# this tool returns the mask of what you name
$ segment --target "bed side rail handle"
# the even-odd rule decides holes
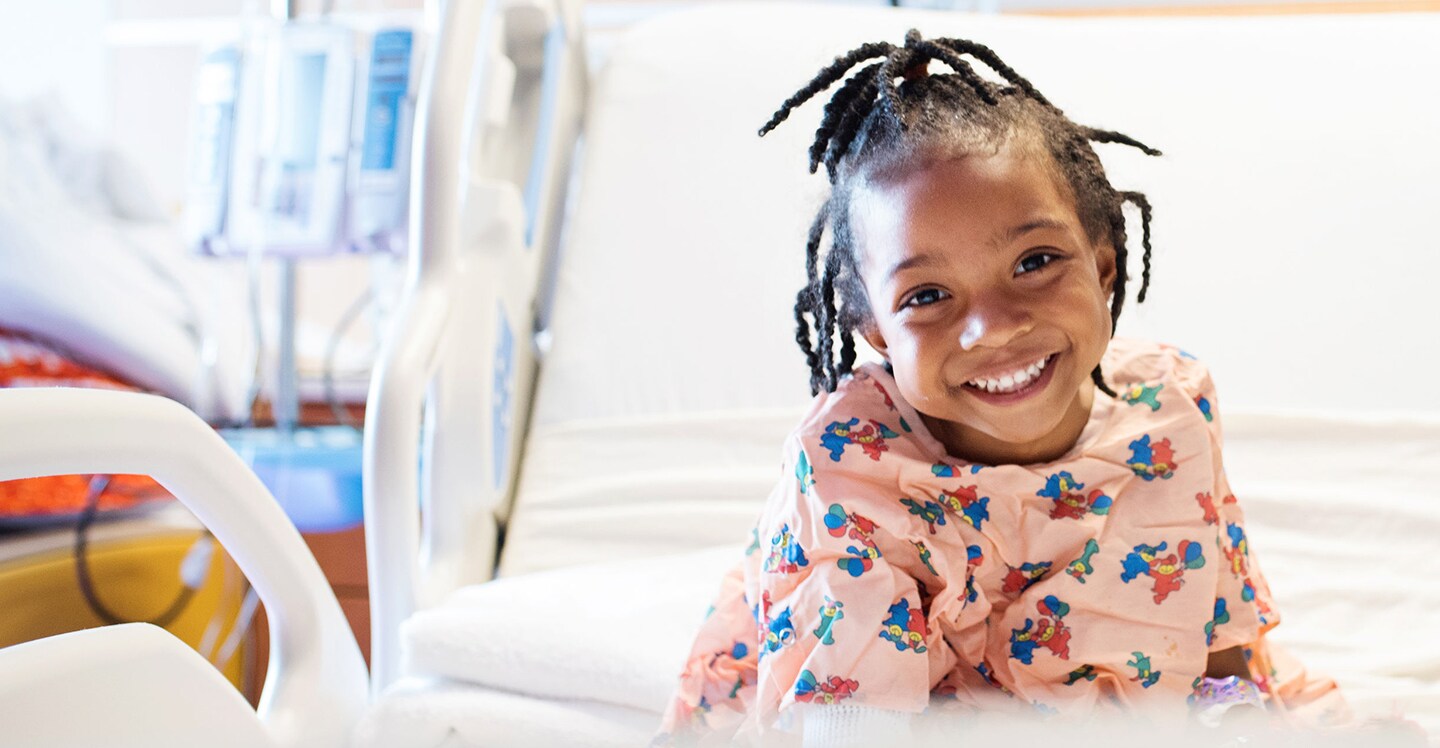
[[[232,556],[264,602],[270,622],[270,662],[257,714],[278,744],[290,746],[343,746],[366,703],[365,665],[336,597],[299,533],[260,480],[212,428],[181,404],[159,396],[127,392],[57,388],[0,390],[0,480],[75,474],[140,474],[152,476],[197,516]]]

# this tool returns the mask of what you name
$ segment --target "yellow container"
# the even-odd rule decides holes
[[[58,547],[67,535],[57,532],[50,548],[15,554],[0,553],[0,648],[57,634],[104,625],[84,599],[79,587],[73,550],[69,545]],[[200,535],[198,530],[156,528],[153,532],[130,537],[92,539],[85,553],[96,597],[114,614],[139,621],[157,617],[168,608],[181,589],[179,571],[181,562]],[[243,598],[239,572],[225,554],[217,549],[205,581],[167,630],[195,649],[212,623],[220,629],[210,637],[217,645],[229,635]],[[243,645],[219,668],[243,693]],[[24,535],[0,537],[0,552],[9,541],[27,539]],[[231,580],[226,584],[227,568]]]

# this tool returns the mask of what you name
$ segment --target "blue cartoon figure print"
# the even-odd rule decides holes
[[[765,572],[783,574],[793,574],[809,564],[808,560],[803,549],[793,535],[787,523],[783,524],[780,530],[771,538],[770,549],[762,567]]]
[[[976,545],[968,545],[967,551],[966,584],[964,594],[965,604],[973,603],[977,600],[978,594],[975,571],[982,563],[984,559],[982,547]]]
[[[848,537],[860,544],[846,547],[850,557],[837,559],[837,565],[853,577],[858,577],[873,568],[874,561],[882,556],[872,537],[877,526],[869,519],[856,513],[847,513],[839,503],[830,506],[824,520],[828,533],[835,538]]]
[[[889,450],[886,440],[896,438],[900,435],[878,421],[873,420],[861,427],[859,418],[852,418],[845,422],[835,421],[829,424],[820,440],[821,446],[828,451],[832,461],[839,462],[846,447],[852,444],[859,445],[866,456],[878,462],[882,453]]]
[[[1127,584],[1142,575],[1151,577],[1154,582],[1153,586],[1154,602],[1159,605],[1173,592],[1179,590],[1184,584],[1183,576],[1186,570],[1202,568],[1205,563],[1201,543],[1181,539],[1176,552],[1161,556],[1168,544],[1163,541],[1156,545],[1139,544],[1122,561],[1123,570],[1120,579]]]
[[[1129,447],[1133,452],[1127,464],[1136,475],[1147,481],[1157,478],[1168,479],[1173,476],[1175,470],[1178,466],[1169,438],[1152,443],[1150,434],[1145,434],[1139,439],[1130,442]]]
[[[800,450],[796,465],[796,476],[801,494],[808,494],[811,487],[813,487],[815,482],[813,469],[805,452]]]
[[[1215,602],[1212,619],[1211,621],[1207,622],[1204,628],[1207,646],[1213,645],[1215,636],[1215,628],[1219,625],[1230,622],[1230,615],[1227,609],[1227,604],[1225,598],[1217,598]]]
[[[1048,595],[1036,604],[1039,620],[1027,618],[1022,628],[1012,629],[1010,657],[1026,665],[1032,664],[1035,651],[1039,648],[1047,649],[1056,657],[1063,660],[1069,660],[1069,645],[1072,630],[1062,621],[1069,612],[1071,607],[1053,595]]]
[[[879,638],[889,641],[896,646],[897,651],[910,651],[916,653],[923,653],[927,651],[925,642],[929,632],[923,611],[918,607],[911,607],[907,599],[903,598],[889,607],[889,617],[883,620]]]
[[[1062,471],[1048,476],[1044,487],[1036,492],[1037,496],[1051,499],[1054,503],[1049,514],[1050,519],[1082,519],[1088,514],[1107,515],[1113,502],[1111,498],[1098,489],[1092,489],[1088,494],[1083,492],[1085,484],[1081,483],[1068,471]]]
[[[763,593],[757,616],[761,626],[763,637],[758,655],[762,659],[767,655],[778,651],[782,648],[795,643],[797,634],[792,619],[791,610],[788,606],[772,617],[769,591]]]
[[[932,474],[937,477],[951,478],[963,473],[958,467],[942,463],[937,463],[932,466]],[[971,464],[968,470],[969,474],[977,474],[984,466],[977,464]]]
[[[1211,402],[1207,398],[1202,395],[1197,395],[1194,402],[1207,422],[1212,422],[1213,418]]]
[[[942,491],[937,497],[938,501],[957,515],[961,521],[979,531],[983,529],[983,522],[991,518],[988,509],[990,497],[981,497],[978,493],[978,485],[961,486],[951,491]]]

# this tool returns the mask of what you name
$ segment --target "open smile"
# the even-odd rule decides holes
[[[996,378],[986,378],[973,380],[964,384],[963,389],[984,403],[995,405],[1008,405],[1024,400],[1041,392],[1053,377],[1054,363],[1060,354],[1054,353],[1016,371]]]

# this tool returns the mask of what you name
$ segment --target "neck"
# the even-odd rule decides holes
[[[948,454],[964,461],[987,465],[1044,463],[1055,461],[1067,453],[1074,447],[1088,422],[1096,393],[1093,382],[1086,380],[1057,425],[1049,434],[1031,442],[1019,443],[1001,441],[983,432],[961,424],[932,418],[922,413],[921,419],[931,433],[945,448]]]

